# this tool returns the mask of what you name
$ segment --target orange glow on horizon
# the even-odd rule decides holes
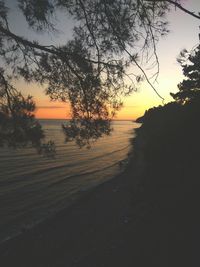
[[[42,99],[37,102],[36,103],[37,108],[35,114],[36,118],[41,119],[69,119],[71,118],[70,113],[70,105],[66,103],[58,102],[51,102],[45,99],[45,100]],[[121,110],[117,112],[115,118],[114,116],[114,120],[134,120],[143,115],[146,109],[150,107],[144,100],[139,93],[134,95],[124,99],[123,98],[124,106]],[[143,100],[144,101],[141,101],[141,97]]]
[[[50,108],[47,107],[43,108],[38,108],[35,113],[36,118],[41,119],[69,119],[70,117],[70,113],[69,108],[64,107],[54,108],[48,107]]]
[[[161,100],[159,99],[151,89],[144,85],[139,92],[134,93],[128,97],[123,98],[122,100],[124,104],[122,109],[116,113],[114,120],[135,120],[144,114],[145,110],[162,104]],[[38,119],[71,119],[70,112],[70,107],[69,103],[57,102],[56,100],[55,102],[49,101],[48,97],[40,97],[36,96],[36,104],[37,108],[35,114]],[[163,80],[162,92],[165,97],[166,103],[172,100],[166,95],[169,95],[166,89],[170,87],[172,80],[165,79],[167,80]]]
[[[37,119],[71,119],[69,107],[68,108],[64,107],[55,108],[49,107],[41,108],[43,107],[36,109],[35,115]],[[116,120],[134,120],[140,116],[142,116],[144,112],[143,113],[143,109],[139,110],[135,110],[131,108],[127,107],[119,111],[114,118]]]
[[[122,108],[122,110],[121,110],[117,113],[115,118],[113,119],[120,120],[134,120],[143,115],[143,108],[142,110],[131,108],[133,107],[124,107],[126,108]]]

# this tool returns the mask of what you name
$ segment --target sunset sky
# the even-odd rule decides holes
[[[160,63],[160,73],[157,84],[154,85],[165,100],[166,103],[172,100],[172,99],[168,93],[177,91],[177,85],[183,78],[180,65],[176,62],[176,58],[181,50],[185,48],[189,50],[199,43],[199,39],[198,35],[200,31],[199,28],[200,24],[198,19],[196,19],[177,9],[170,13],[168,17],[170,24],[169,28],[170,32],[167,36],[160,40],[157,47],[157,51]],[[37,109],[36,114],[37,118],[70,118],[70,109],[68,103],[51,102],[44,92],[45,87],[42,87],[37,84],[27,84],[23,81],[17,81],[16,86],[24,93],[33,95],[37,105]],[[162,104],[161,101],[151,88],[151,87],[144,82],[139,88],[138,92],[134,92],[131,96],[123,99],[124,103],[124,107],[117,115],[116,119],[134,119],[143,114],[146,109]],[[58,25],[60,33],[55,35],[51,34],[43,34],[38,36],[25,26],[24,20],[17,11],[12,11],[11,15],[12,17],[10,26],[11,30],[20,35],[28,38],[32,40],[35,39],[44,44],[50,45],[48,44],[63,43],[70,39],[72,25],[63,15],[62,20]],[[182,0],[183,5],[190,10],[196,12],[200,11],[200,0]],[[9,5],[13,8],[13,0],[8,0]]]

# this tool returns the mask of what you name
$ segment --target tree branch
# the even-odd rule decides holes
[[[189,10],[185,8],[180,4],[176,1],[168,0],[146,0],[144,1],[151,2],[167,2],[173,5],[186,13],[198,19],[200,19],[200,15],[195,14],[194,12],[190,11]]]
[[[158,92],[149,79],[143,68],[139,65],[137,61],[131,53],[126,49],[126,45],[122,42],[118,34],[114,28],[111,21],[110,22],[110,17],[108,13],[108,9],[109,10],[106,5],[106,3],[104,0],[105,12],[105,13],[112,29],[113,29],[113,32],[117,38],[123,48],[124,51],[128,54],[130,58],[140,70],[143,74],[147,82],[151,87],[160,99],[162,99],[163,102],[164,100],[164,99]]]
[[[20,36],[16,35],[10,31],[1,26],[1,23],[0,26],[0,32],[11,38],[15,40],[16,42],[21,43],[25,46],[32,47],[30,48],[36,49],[52,54],[59,56],[68,56],[70,57],[71,55],[65,51],[63,53],[63,51],[58,49],[52,45],[48,46],[41,45],[35,42],[32,42]],[[94,64],[101,64],[110,67],[117,67],[117,65],[109,63],[110,62],[98,61],[93,60],[91,59],[85,58],[83,59]],[[50,48],[51,47],[53,48]]]

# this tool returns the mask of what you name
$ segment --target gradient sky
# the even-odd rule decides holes
[[[160,63],[160,72],[158,82],[155,86],[159,92],[165,99],[165,103],[173,100],[168,93],[177,91],[177,85],[183,78],[181,68],[176,61],[176,59],[180,51],[184,48],[189,50],[199,43],[199,32],[200,20],[196,19],[177,9],[168,14],[168,19],[170,24],[169,28],[170,32],[167,36],[160,40],[157,47],[157,51]],[[62,18],[62,23],[59,22],[57,27],[60,31],[60,33],[55,35],[51,34],[45,34],[37,35],[26,27],[23,17],[13,8],[14,0],[6,0],[11,9],[10,17],[12,18],[10,27],[12,31],[22,36],[27,37],[32,40],[36,39],[43,44],[65,43],[70,37],[73,24],[67,20],[63,15]],[[27,84],[23,81],[16,81],[16,87],[25,93],[33,95],[37,105],[36,117],[41,118],[70,118],[70,109],[68,103],[55,102],[51,102],[48,97],[44,93],[44,87],[37,84]],[[143,114],[145,110],[151,107],[160,105],[162,102],[147,83],[143,82],[137,92],[132,93],[132,95],[123,99],[124,107],[118,114],[116,118],[119,119],[134,119]],[[200,0],[182,0],[182,5],[189,10],[197,12],[200,11]]]

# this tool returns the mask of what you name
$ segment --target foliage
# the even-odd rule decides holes
[[[138,67],[144,76],[145,74],[139,62],[139,56],[146,59],[145,65],[152,56],[151,49],[153,49],[154,59],[157,60],[155,44],[160,36],[164,35],[168,32],[166,27],[167,23],[164,17],[167,10],[167,4],[163,2],[123,1],[109,1],[105,0],[99,1],[68,1],[58,0],[56,1],[18,0],[18,5],[19,9],[24,15],[29,26],[38,31],[46,31],[54,28],[51,20],[54,13],[59,8],[66,12],[69,18],[77,22],[73,30],[73,39],[68,41],[64,46],[44,46],[40,45],[35,41],[31,42],[23,37],[18,36],[11,32],[9,27],[8,10],[5,5],[4,1],[1,1],[1,10],[0,37],[2,41],[0,47],[0,53],[4,62],[14,75],[19,76],[23,76],[26,81],[36,81],[44,84],[48,84],[47,92],[52,99],[71,100],[73,94],[81,96],[81,100],[87,102],[87,95],[95,90],[95,96],[101,100],[105,104],[115,109],[118,97],[122,94],[127,94],[136,88],[134,80],[141,81],[141,76],[135,75],[127,75],[126,68],[132,63]],[[126,85],[124,78],[130,79]],[[74,103],[71,102],[73,110]]]
[[[174,205],[178,198],[183,197],[184,191],[180,193],[181,190],[194,190],[193,186],[199,184],[199,180],[196,175],[199,169],[200,131],[200,125],[198,119],[200,115],[199,81],[200,77],[199,64],[199,51],[200,45],[194,51],[190,52],[185,51],[181,53],[181,57],[178,59],[183,69],[183,73],[188,78],[183,80],[178,86],[179,92],[172,95],[176,101],[166,104],[167,105],[152,108],[145,112],[144,116],[136,120],[143,124],[137,131],[134,148],[136,158],[142,158],[143,166],[143,180],[141,183],[143,188],[143,192],[152,199],[159,201],[159,205]]]
[[[10,26],[10,11],[4,0],[0,0],[0,56],[4,73],[4,79],[11,84],[10,77],[14,80],[22,77],[28,82],[37,82],[47,86],[46,92],[52,100],[70,101],[73,119],[92,120],[98,122],[100,117],[103,120],[109,120],[122,105],[120,97],[137,89],[137,83],[145,78],[156,93],[160,96],[154,87],[143,67],[155,66],[154,80],[156,80],[159,70],[159,64],[156,49],[156,44],[160,37],[168,33],[166,15],[171,6],[176,6],[193,16],[200,18],[193,13],[186,10],[180,5],[179,1],[163,0],[164,1],[150,0],[90,0],[86,1],[80,0],[76,1],[70,0],[15,0],[19,12],[23,14],[30,29],[40,32],[57,31],[53,18],[59,10],[74,22],[73,37],[62,45],[42,45],[35,40],[31,41],[12,32]],[[139,70],[134,73],[128,74],[127,70],[132,64]],[[3,93],[4,97],[9,97]],[[11,111],[9,117],[13,115]]]
[[[44,133],[38,121],[34,117],[35,104],[31,96],[25,97],[13,87],[9,82],[4,79],[4,73],[2,69],[0,69],[0,94],[1,98],[0,113],[0,147],[4,146],[8,146],[13,148],[26,146],[30,144],[37,149],[38,153],[48,156],[53,156],[55,152],[55,148],[52,142],[45,143],[41,141],[44,137]]]
[[[178,61],[181,65],[183,70],[183,73],[186,78],[180,83],[178,85],[179,92],[175,93],[176,94],[171,93],[171,96],[177,101],[183,104],[186,103],[195,101],[196,102],[200,102],[200,46],[198,46],[191,52],[186,51],[188,50],[183,50],[180,54]]]

